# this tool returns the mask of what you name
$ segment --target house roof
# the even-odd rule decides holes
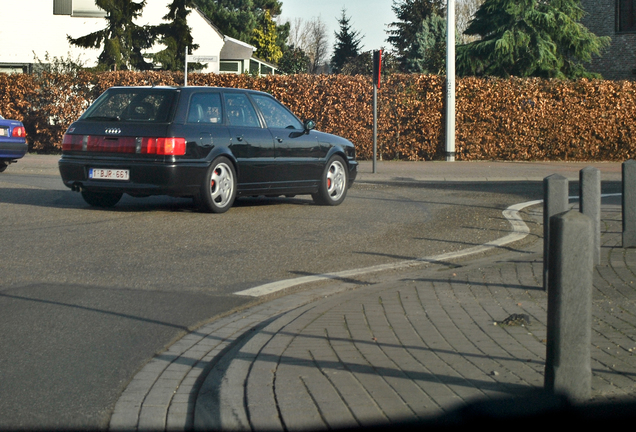
[[[225,43],[222,49],[220,54],[221,58],[230,59],[247,59],[251,58],[256,49],[255,47],[242,41],[233,38],[228,36],[224,36],[224,41]]]
[[[218,34],[220,38],[224,38],[225,37],[222,33],[207,17],[199,8],[198,6],[194,8],[194,9],[207,24]]]

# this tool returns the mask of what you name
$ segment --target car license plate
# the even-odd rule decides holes
[[[129,170],[119,169],[93,168],[89,169],[89,178],[94,179],[117,180],[129,180]]]

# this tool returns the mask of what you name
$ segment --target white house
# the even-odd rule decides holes
[[[0,27],[0,72],[29,72],[40,62],[45,63],[45,57],[78,60],[86,67],[96,66],[101,49],[89,49],[72,46],[68,41],[67,35],[76,38],[103,29],[105,25],[105,12],[96,6],[94,0],[16,0],[2,6],[3,23]],[[191,29],[194,42],[200,46],[193,54],[195,59],[204,57],[206,68],[201,72],[228,73],[257,72],[261,74],[275,73],[275,67],[252,56],[256,48],[250,45],[223,35],[197,8],[188,15],[188,24]],[[156,25],[166,21],[161,20],[167,13],[171,0],[148,0],[142,14],[135,22],[139,25]],[[157,44],[150,52],[159,51],[163,47]],[[28,17],[28,19],[16,19],[16,17]]]

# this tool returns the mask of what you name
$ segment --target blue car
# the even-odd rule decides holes
[[[25,155],[28,147],[26,141],[25,129],[22,123],[16,120],[7,120],[0,116],[0,173],[6,169],[10,163],[14,163]]]

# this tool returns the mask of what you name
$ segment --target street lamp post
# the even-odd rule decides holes
[[[446,161],[455,161],[455,68],[455,0],[447,0],[447,45],[446,68],[446,141],[445,147],[446,157]]]

